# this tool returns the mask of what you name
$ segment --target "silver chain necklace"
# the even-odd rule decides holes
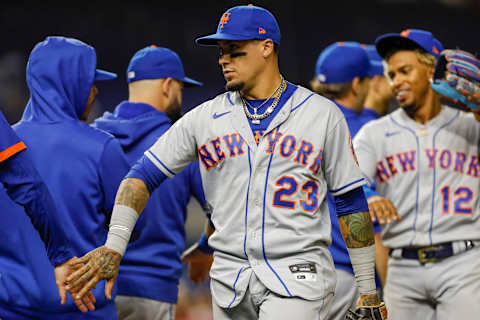
[[[253,124],[260,124],[260,120],[267,118],[274,110],[278,103],[283,92],[285,88],[286,83],[282,75],[281,80],[279,87],[274,91],[270,97],[265,100],[262,104],[257,107],[252,106],[246,101],[240,93],[240,95],[242,102],[244,111],[247,117],[251,120]],[[262,114],[257,114],[257,110],[260,109],[274,94],[275,96],[274,100],[272,105],[268,107],[266,111]],[[254,114],[251,114],[248,109],[247,104],[254,110]]]

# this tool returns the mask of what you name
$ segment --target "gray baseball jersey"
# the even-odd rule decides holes
[[[297,296],[309,300],[320,299],[333,292],[335,283],[334,267],[327,247],[330,243],[331,227],[327,203],[325,199],[327,188],[334,195],[342,194],[364,184],[364,180],[355,160],[348,127],[341,111],[330,101],[299,86],[272,121],[257,145],[242,107],[240,95],[236,93],[226,93],[206,102],[188,113],[165,134],[144,154],[166,175],[171,176],[183,169],[190,162],[199,159],[203,184],[207,200],[212,208],[212,221],[216,229],[208,243],[215,249],[214,262],[210,273],[212,294],[217,304],[222,307],[233,307],[243,299],[252,271],[268,289],[282,296]]]
[[[442,112],[424,125],[414,122],[401,107],[391,114],[366,124],[355,137],[354,145],[360,166],[370,184],[376,184],[376,189],[379,193],[392,201],[398,212],[402,216],[402,220],[384,226],[382,236],[385,246],[392,248],[415,246],[420,247],[458,240],[480,240],[479,199],[479,175],[478,142],[480,138],[480,125],[471,114],[442,105]]]

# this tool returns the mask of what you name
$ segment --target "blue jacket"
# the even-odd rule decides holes
[[[25,145],[15,133],[6,120],[0,111],[0,182],[3,184],[8,195],[14,202],[24,207],[25,212],[30,219],[32,224],[39,234],[47,250],[47,255],[53,267],[54,266],[60,264],[73,257],[69,247],[68,241],[62,228],[58,226],[55,222],[59,217],[56,207],[48,189],[42,180],[34,167]],[[2,251],[3,245],[0,249],[0,256],[3,256]],[[3,213],[1,216],[3,221]]]
[[[78,118],[84,111],[93,82],[96,65],[96,56],[93,48],[84,44],[69,41],[64,38],[49,38],[35,47],[30,56],[27,67],[27,81],[31,95],[21,121],[14,126],[16,132],[29,148],[35,166],[51,193],[60,214],[57,223],[67,232],[73,254],[80,256],[105,243],[109,218],[118,186],[129,167],[119,144],[111,135],[80,122]],[[70,298],[65,306],[60,305],[52,267],[48,260],[42,243],[24,214],[19,214],[21,208],[9,201],[3,193],[0,198],[0,211],[8,216],[7,223],[0,224],[0,234],[8,234],[9,240],[2,242],[3,253],[0,259],[0,318],[13,319],[33,318],[50,319],[116,319],[115,304],[106,299],[104,293],[104,282],[94,291],[97,311],[81,315]]]
[[[144,211],[140,216],[132,236],[135,240],[129,244],[125,255],[122,260],[117,281],[119,295],[142,297],[176,304],[178,293],[178,283],[182,273],[182,268],[180,256],[184,249],[186,213],[187,205],[192,194],[204,207],[205,203],[198,162],[194,162],[172,179],[168,179],[157,188],[151,195]],[[131,165],[133,165],[158,138],[170,128],[171,122],[165,113],[159,111],[147,104],[124,101],[118,105],[113,114],[108,112],[94,122],[94,126],[110,133],[118,139]]]

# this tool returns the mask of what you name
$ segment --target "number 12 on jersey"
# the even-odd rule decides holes
[[[453,199],[453,208],[455,214],[472,214],[473,210],[472,209],[471,202],[473,198],[473,191],[469,187],[465,186],[461,186],[456,189],[452,192],[450,186],[446,186],[441,189],[442,205],[442,214],[450,214],[450,205]]]
[[[276,181],[276,185],[280,187],[279,189],[274,192],[273,199],[273,206],[278,207],[294,210],[297,204],[295,200],[291,200],[291,197],[297,193],[298,189],[298,183],[293,177],[289,176],[282,176]],[[299,201],[300,206],[307,212],[315,212],[318,206],[318,185],[316,181],[312,180],[309,180],[302,185],[301,190],[305,195],[303,199]]]

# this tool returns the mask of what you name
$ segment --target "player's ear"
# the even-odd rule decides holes
[[[171,88],[173,80],[173,79],[169,77],[169,78],[162,79],[161,88],[162,94],[166,97],[168,98],[170,96]]]
[[[360,81],[361,81],[359,77],[354,77],[354,78],[351,83],[351,87],[354,94],[357,96],[360,90]]]
[[[263,41],[262,49],[263,51],[263,57],[266,58],[273,54],[274,50],[274,44],[272,40],[271,39],[267,39]]]
[[[435,67],[431,66],[428,66],[427,68],[427,72],[428,78],[432,80],[433,82],[434,70],[435,72]]]

